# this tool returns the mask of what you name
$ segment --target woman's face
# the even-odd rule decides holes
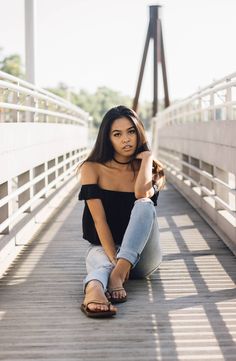
[[[118,119],[114,121],[111,127],[110,134],[110,139],[115,152],[115,155],[119,155],[125,157],[131,157],[134,153],[136,149],[137,145],[137,133],[135,128],[132,122],[127,118],[123,117]]]

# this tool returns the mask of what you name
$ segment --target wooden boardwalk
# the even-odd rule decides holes
[[[235,288],[236,268],[235,258],[218,237],[187,202],[170,186],[161,193],[157,210],[164,256],[160,269],[147,280],[131,281],[126,286],[129,296],[128,302],[118,306],[119,311],[115,319],[95,320],[86,318],[79,308],[82,297],[82,280],[85,274],[84,256],[87,243],[81,239],[81,225],[82,203],[77,202],[77,195],[73,194],[62,209],[47,223],[43,229],[23,251],[0,282],[0,360],[21,361],[33,360],[68,361],[100,361],[104,360],[119,361],[133,360],[138,361],[148,361],[161,360],[168,361],[183,360],[187,361],[198,360],[205,361],[236,360],[236,292]]]

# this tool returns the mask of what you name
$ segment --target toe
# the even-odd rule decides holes
[[[111,304],[109,308],[112,312],[113,311],[117,312],[117,308],[112,305]]]
[[[113,291],[112,294],[112,298],[115,299],[121,299],[125,297],[126,297],[126,293],[123,291]]]
[[[117,291],[113,291],[113,292],[112,294],[113,298],[117,299],[115,298],[119,298],[118,292]]]

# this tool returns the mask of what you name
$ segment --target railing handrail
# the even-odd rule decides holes
[[[42,197],[46,199],[49,195],[56,194],[56,190],[65,185],[73,179],[75,167],[84,159],[87,151],[87,134],[89,114],[71,103],[35,85],[4,72],[0,71],[0,111],[1,143],[0,162],[10,162],[11,166],[3,166],[4,172],[1,173],[0,188],[1,193],[0,208],[2,213],[0,219],[0,237],[4,234],[11,234],[11,229],[20,222],[21,218],[26,220],[26,214],[31,212],[38,202],[43,202]],[[27,155],[24,146],[25,139],[31,150],[31,154]],[[53,143],[42,143],[41,138],[45,136]],[[9,152],[5,150],[9,145],[16,144]],[[15,144],[16,130],[21,135]],[[11,162],[14,156],[19,161]],[[47,123],[42,126],[36,123]],[[30,128],[26,123],[31,123]],[[6,137],[10,142],[5,142]]]
[[[0,81],[0,88],[4,88],[27,95],[49,102],[66,109],[69,111],[74,112],[79,117],[84,120],[88,118],[88,113],[84,111],[79,107],[70,103],[70,102],[52,93],[33,84],[31,84],[24,80],[11,75],[4,72],[0,71],[0,79],[4,79]]]
[[[29,112],[34,113],[45,115],[52,116],[59,118],[66,119],[82,125],[86,125],[86,122],[82,121],[82,120],[72,116],[68,114],[68,115],[64,113],[52,111],[50,111],[38,108],[36,110],[34,107],[24,106],[6,103],[1,103],[0,101],[0,108],[15,110],[21,111],[25,111]]]
[[[184,121],[190,120],[195,122],[196,118],[200,121],[208,121],[209,116],[205,112],[204,117],[202,117],[203,113],[202,112],[212,111],[214,116],[210,119],[213,120],[217,118],[216,114],[216,110],[222,111],[219,117],[223,117],[223,114],[227,114],[227,118],[231,120],[236,117],[235,110],[233,107],[236,103],[235,95],[232,94],[232,88],[236,86],[236,71],[227,76],[218,80],[203,88],[194,93],[183,100],[177,101],[167,108],[161,112],[157,114],[158,122],[158,127],[160,127],[167,123],[182,121],[184,116]],[[221,103],[216,101],[215,96],[218,95],[218,92],[225,92],[224,96],[221,99]],[[206,101],[205,97],[208,97],[207,102]]]
[[[31,90],[27,88],[13,84],[14,83],[9,83],[5,81],[0,80],[0,87],[1,87],[13,90],[18,91],[23,94],[30,95],[31,95],[36,98],[39,99],[47,101],[51,101],[51,98],[53,97],[50,97],[42,92],[34,91],[36,90]],[[66,107],[64,108],[68,108],[66,105],[69,105],[69,108],[76,112],[79,114],[81,114],[81,110],[80,108],[75,106],[72,104],[67,102],[64,104],[63,98],[59,98],[58,96],[58,99],[56,98],[55,97],[54,104],[58,104],[56,105],[61,106],[63,105]],[[88,114],[86,112],[82,112],[86,115]]]
[[[233,79],[231,78],[236,78],[236,72],[234,72],[224,77],[219,79],[212,82],[211,84],[199,89],[198,91],[193,93],[185,99],[193,98],[191,97],[197,93],[201,93],[207,89],[212,88],[213,88],[217,85],[224,82]]]

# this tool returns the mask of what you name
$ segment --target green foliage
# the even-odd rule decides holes
[[[0,65],[0,70],[17,77],[22,77],[23,75],[22,65],[21,58],[19,54],[13,54],[11,55],[3,57],[1,54]],[[3,49],[0,49],[0,54],[2,50]]]
[[[103,117],[107,110],[117,105],[121,104],[131,106],[131,100],[129,97],[121,95],[119,92],[113,90],[106,87],[99,87],[94,94],[89,94],[86,90],[81,90],[78,95],[76,104],[90,113],[93,119],[93,126],[98,127]]]
[[[105,113],[111,108],[118,105],[124,105],[132,108],[132,97],[124,95],[119,92],[104,86],[98,87],[95,93],[89,93],[86,89],[81,89],[79,92],[71,91],[69,87],[64,83],[59,83],[56,88],[48,88],[49,91],[59,96],[68,100],[74,104],[80,107],[91,115],[93,126],[98,128]],[[23,76],[23,69],[20,55],[14,54],[7,56],[2,56],[2,48],[0,48],[0,70],[12,75],[22,78]],[[146,101],[139,104],[138,113],[143,122],[146,129],[149,129],[152,116],[152,103]]]
[[[132,108],[132,98],[128,96],[123,95],[119,92],[104,86],[102,87],[98,87],[95,93],[90,93],[86,90],[82,89],[77,93],[73,91],[69,91],[65,84],[60,83],[57,88],[53,88],[47,89],[50,91],[57,95],[58,95],[69,100],[74,104],[80,107],[84,110],[88,112],[91,116],[93,120],[93,126],[97,128],[100,124],[103,117],[106,112],[111,108],[118,105],[124,105]],[[144,123],[146,129],[150,127],[151,109],[151,103],[145,102],[139,105],[139,114],[141,118]]]

